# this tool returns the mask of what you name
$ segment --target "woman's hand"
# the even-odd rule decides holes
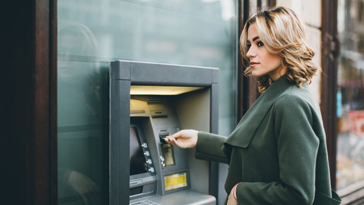
[[[238,203],[233,196],[235,195],[236,196],[236,188],[234,187],[231,191],[228,197],[227,205],[238,205]],[[233,193],[234,191],[235,193]]]
[[[198,135],[198,131],[189,129],[190,130],[182,130],[170,136],[167,136],[166,140],[164,140],[168,143],[181,148],[191,148],[196,146],[197,142]]]

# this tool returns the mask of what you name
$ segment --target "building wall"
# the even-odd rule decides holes
[[[306,40],[308,44],[316,53],[313,60],[317,65],[321,67],[321,27],[322,23],[321,18],[322,13],[321,12],[321,1],[313,0],[277,0],[277,6],[285,6],[290,8],[294,10],[301,20],[305,23],[306,33]],[[320,103],[321,87],[321,72],[317,72],[317,75],[313,79],[311,86],[311,88]]]

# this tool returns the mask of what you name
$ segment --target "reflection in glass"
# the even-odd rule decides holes
[[[108,170],[103,168],[107,155],[107,136],[108,130],[101,125],[105,119],[105,111],[107,111],[107,101],[102,99],[102,90],[107,91],[107,86],[100,84],[101,80],[107,83],[107,79],[102,79],[100,72],[99,63],[93,61],[89,62],[75,61],[72,60],[70,53],[77,53],[81,56],[94,55],[97,50],[97,44],[95,36],[91,30],[83,24],[72,21],[64,21],[60,20],[58,24],[58,134],[58,204],[102,204],[103,194],[107,185],[103,177]]]
[[[100,190],[98,186],[89,178],[83,174],[73,170],[58,169],[58,183],[62,183],[61,189],[58,190],[58,194],[61,195],[59,200],[59,204],[69,204],[69,202],[77,203],[82,204],[100,204],[101,202],[100,194]]]
[[[364,14],[364,5],[362,1],[338,0],[338,29],[341,42],[341,54],[338,67],[338,73],[337,112],[338,121],[337,156],[337,174],[336,172],[337,189],[344,188],[358,181],[364,180],[364,54]]]

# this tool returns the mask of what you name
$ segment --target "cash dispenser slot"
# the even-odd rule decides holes
[[[162,144],[167,144],[165,140],[168,135],[169,137],[169,133],[167,132],[163,132],[165,133],[159,133],[159,137],[161,145]]]
[[[152,117],[155,118],[168,117],[167,112],[164,110],[151,110],[150,112]]]

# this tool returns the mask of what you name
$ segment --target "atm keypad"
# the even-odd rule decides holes
[[[145,170],[150,172],[153,173],[155,172],[153,165],[152,159],[149,157],[151,157],[151,153],[150,155],[148,144],[144,142],[145,143],[141,143],[141,146],[143,150],[143,154],[144,154],[146,160],[145,163]]]
[[[143,153],[145,154],[144,155],[149,157],[150,156],[150,152],[148,151],[147,151]]]
[[[162,168],[165,168],[166,164],[165,165],[165,160],[163,156],[160,156],[160,159]]]

